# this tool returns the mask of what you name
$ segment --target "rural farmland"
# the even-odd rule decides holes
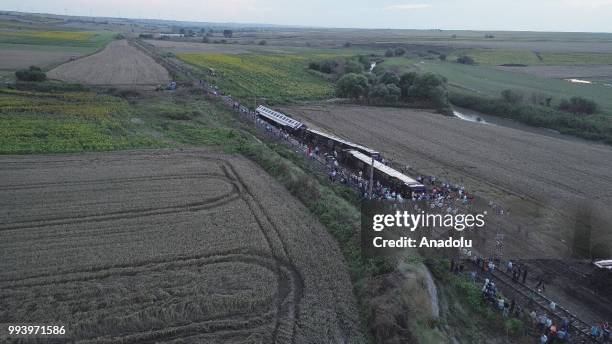
[[[283,2],[275,5],[257,0],[215,3],[124,1],[120,4],[95,0],[75,6],[8,0],[0,6],[0,343],[345,344],[582,343],[609,344],[612,306],[612,65],[611,1],[512,2],[494,1],[398,3]],[[67,331],[61,338],[41,338],[49,334],[22,333],[40,325],[60,325]],[[67,14],[90,11],[90,16]],[[481,30],[484,26],[506,30]]]
[[[157,86],[167,83],[170,79],[168,72],[150,57],[134,47],[130,46],[126,40],[118,40],[109,43],[104,50],[96,54],[64,64],[52,70],[48,74],[50,78],[68,82],[102,86],[139,86],[144,88]]]
[[[330,82],[321,76],[309,73],[306,67],[310,59],[322,59],[321,55],[309,55],[285,54],[281,55],[265,54],[241,54],[237,55],[221,54],[192,54],[182,53],[177,56],[188,63],[204,69],[212,68],[220,76],[218,84],[239,99],[261,98],[271,103],[296,100],[323,99],[333,96],[333,88]]]
[[[246,340],[260,342],[359,342],[355,305],[348,276],[342,268],[343,258],[325,230],[273,180],[245,159],[200,151],[135,151],[126,153],[2,157],[0,211],[0,272],[0,317],[6,321],[44,322],[60,319],[65,323],[71,338],[86,342],[109,342],[158,341],[190,343],[241,343]]]
[[[0,70],[12,71],[34,65],[47,68],[55,66],[85,55],[93,53],[102,48],[113,39],[113,34],[106,32],[67,31],[23,30],[16,30],[10,27],[2,29],[0,24],[0,48],[2,52],[0,56]]]

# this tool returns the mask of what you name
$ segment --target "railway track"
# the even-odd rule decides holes
[[[572,343],[597,343],[590,335],[590,325],[562,306],[556,305],[555,310],[550,309],[550,305],[552,301],[537,291],[519,282],[515,282],[510,275],[501,269],[498,269],[490,275],[495,282],[501,282],[507,289],[505,291],[509,289],[511,293],[528,302],[533,302],[553,318],[557,324],[561,323],[563,318],[569,319],[572,332]]]

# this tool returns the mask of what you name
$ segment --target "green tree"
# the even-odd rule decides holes
[[[394,55],[394,51],[391,49],[387,49],[385,53],[385,57],[393,57]]]
[[[401,75],[399,83],[399,85],[401,92],[401,98],[403,99],[407,99],[409,95],[409,91],[418,76],[417,73],[413,72],[409,72]]]
[[[385,72],[380,78],[380,82],[384,84],[390,84],[399,85],[400,81],[400,79],[395,73],[391,72]]]
[[[368,97],[373,101],[380,101],[388,97],[389,93],[389,92],[386,85],[381,83],[380,83],[376,85],[370,90]]]
[[[231,38],[233,35],[233,31],[228,29],[224,29],[226,30],[223,30],[223,36],[226,38]]]
[[[347,59],[345,63],[344,69],[345,73],[359,73],[363,72],[364,68],[363,65],[356,61],[351,59]]]
[[[360,74],[352,73],[348,73],[338,80],[336,90],[337,96],[347,98],[358,99],[367,96],[369,90],[368,79],[364,75]]]
[[[388,93],[386,97],[385,96],[385,101],[388,103],[395,103],[399,101],[401,95],[401,91],[399,87],[397,85],[393,84],[388,84],[386,85]]]
[[[400,47],[399,47],[394,50],[395,57],[396,56],[400,56],[404,55],[406,51],[405,50],[404,48]]]
[[[448,97],[446,89],[446,79],[431,73],[427,73],[416,76],[411,86],[409,86],[406,92],[408,100],[417,100],[428,101],[434,105],[440,107],[444,107],[448,106]]]

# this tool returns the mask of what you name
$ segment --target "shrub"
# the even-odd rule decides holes
[[[457,63],[469,65],[474,65],[475,63],[474,59],[472,57],[465,55],[461,55],[463,56],[458,57],[456,61]]]
[[[523,98],[523,94],[517,91],[506,89],[501,92],[502,99],[507,102],[513,104],[517,104],[522,102]]]
[[[345,63],[344,69],[345,73],[359,73],[363,72],[364,68],[362,64],[354,60],[348,59]]]
[[[338,64],[336,61],[332,60],[324,60],[326,61],[314,62],[310,62],[308,67],[310,68],[308,69],[316,70],[323,73],[329,74],[333,73]]]
[[[266,40],[262,40],[260,41],[259,41],[258,45],[263,46],[267,44],[267,41]]]
[[[391,258],[386,257],[382,256],[376,256],[371,258],[367,261],[367,267],[366,265],[367,270],[371,276],[378,276],[390,273],[394,271],[395,267],[394,263]]]
[[[504,322],[504,326],[507,332],[511,335],[518,335],[523,333],[524,331],[524,323],[522,320],[515,318],[510,318]]]
[[[394,51],[392,49],[388,49],[387,51],[386,49],[385,56],[386,57],[393,57],[394,55]]]
[[[394,52],[395,56],[400,56],[404,55],[406,51],[405,50],[404,48],[399,47],[397,48],[396,48]]]
[[[31,81],[36,82],[45,81],[47,78],[46,74],[41,70],[41,68],[34,66],[30,66],[29,69],[22,69],[15,72],[15,73],[17,80],[22,81]]]
[[[562,100],[559,106],[559,110],[576,114],[594,114],[598,109],[598,105],[594,101],[590,100],[580,97],[573,97],[568,100]]]

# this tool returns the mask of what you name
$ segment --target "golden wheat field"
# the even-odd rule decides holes
[[[61,318],[69,339],[84,343],[151,343],[160,341],[182,343],[301,343],[360,342],[357,311],[348,274],[336,243],[319,223],[277,183],[246,159],[197,150],[162,150],[70,155],[24,156],[2,156],[0,162],[0,322],[52,322]]]

